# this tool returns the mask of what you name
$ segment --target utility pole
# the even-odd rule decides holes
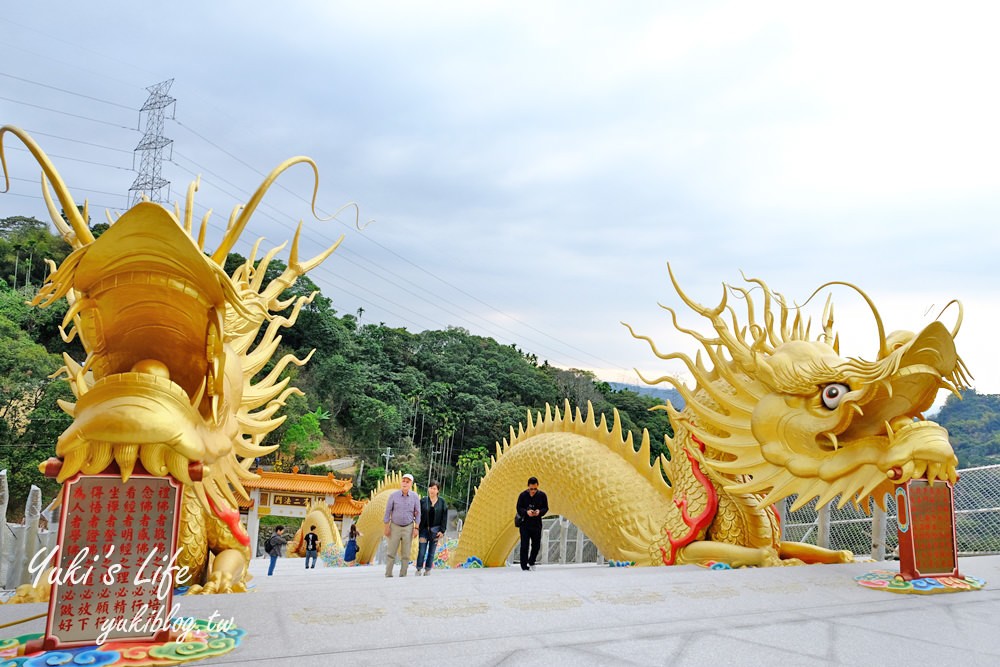
[[[469,475],[468,486],[467,491],[466,512],[468,512],[469,507],[470,503],[471,489],[471,485],[472,471],[470,468]]]
[[[434,458],[435,455],[441,453],[441,450],[432,450],[430,458],[430,464],[428,472],[428,480],[427,485],[429,486],[431,481],[434,479],[432,475]]]
[[[386,463],[385,467],[387,473],[389,469],[389,463],[390,459],[394,457],[391,451],[391,447],[387,446],[385,451],[381,456],[386,459]]]
[[[166,108],[175,104],[176,100],[167,94],[174,80],[170,79],[146,88],[150,95],[139,113],[147,112],[145,133],[134,150],[133,169],[135,168],[135,156],[141,152],[139,172],[129,191],[129,208],[141,201],[144,195],[154,202],[163,203],[169,198],[169,182],[161,177],[161,170],[163,149],[172,145],[173,140],[163,136],[165,113]],[[162,194],[163,188],[167,188],[166,199]]]

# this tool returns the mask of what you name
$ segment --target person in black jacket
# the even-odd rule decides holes
[[[439,486],[438,482],[432,480],[428,486],[428,495],[421,499],[421,520],[419,528],[419,542],[416,575],[430,576],[431,571],[438,540],[443,537],[447,522],[447,506],[444,500],[438,496]]]
[[[278,558],[281,554],[288,540],[283,535],[285,527],[280,525],[275,528],[275,533],[265,542],[265,551],[270,558],[270,562],[268,572],[268,576],[272,576]]]
[[[526,490],[521,492],[517,501],[516,512],[520,520],[520,565],[522,570],[526,571],[533,570],[541,543],[542,518],[548,511],[547,495],[538,489],[538,479],[533,476],[528,479]]]

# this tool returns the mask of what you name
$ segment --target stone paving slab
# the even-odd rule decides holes
[[[716,571],[695,567],[653,568],[614,568],[591,565],[541,565],[533,573],[514,568],[435,571],[431,577],[384,578],[381,566],[304,570],[302,559],[281,559],[274,577],[266,577],[266,559],[252,563],[254,592],[246,595],[178,597],[182,613],[206,618],[216,610],[250,633],[237,651],[196,665],[279,665],[283,664],[360,665],[426,664],[443,665],[762,665],[1000,665],[1000,555],[960,559],[961,571],[988,581],[982,591],[933,595],[903,595],[860,588],[853,578],[875,569],[899,569],[893,562]],[[44,605],[0,606],[0,623],[45,611]],[[41,620],[5,630],[9,637],[43,628]]]

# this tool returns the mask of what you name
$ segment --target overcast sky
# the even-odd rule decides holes
[[[669,261],[689,294],[706,304],[718,301],[722,282],[739,283],[741,269],[799,303],[826,280],[857,283],[875,300],[888,329],[920,329],[952,298],[966,305],[958,346],[982,392],[1000,393],[997,347],[1000,186],[1000,94],[996,81],[1000,8],[996,3],[630,3],[528,2],[381,3],[369,2],[6,3],[0,18],[0,123],[25,127],[50,155],[78,200],[89,198],[93,217],[126,206],[147,86],[172,78],[176,105],[163,130],[174,141],[161,170],[177,200],[196,174],[203,175],[196,210],[214,209],[215,240],[233,206],[246,200],[268,171],[290,155],[310,155],[321,168],[318,206],[329,214],[352,200],[373,224],[359,234],[346,213],[340,223],[311,219],[309,169],[296,167],[272,189],[237,249],[245,252],[256,236],[277,243],[291,237],[295,221],[306,220],[304,252],[316,252],[343,232],[347,241],[313,276],[340,312],[415,331],[456,326],[512,344],[560,366],[592,369],[607,381],[637,381],[633,367],[653,377],[683,369],[658,361],[618,323],[626,320],[665,349],[694,353],[695,343],[674,331],[658,304],[680,305],[666,274]],[[12,192],[0,196],[0,217],[24,214],[46,219],[35,166],[15,140],[5,137]],[[858,296],[842,288],[834,290],[842,352],[871,359],[878,347],[872,317]],[[685,314],[682,322],[706,330],[698,318]],[[806,308],[818,320],[821,299]]]

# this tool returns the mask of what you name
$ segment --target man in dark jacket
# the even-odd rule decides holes
[[[536,477],[529,477],[527,484],[527,489],[520,494],[517,501],[516,512],[520,520],[520,565],[522,570],[526,571],[533,570],[541,543],[542,518],[548,511],[547,495],[538,489],[538,481]]]
[[[282,553],[288,540],[283,535],[285,527],[280,525],[275,528],[275,533],[265,542],[265,552],[270,556],[270,563],[268,571],[268,576],[272,576],[278,558]]]

